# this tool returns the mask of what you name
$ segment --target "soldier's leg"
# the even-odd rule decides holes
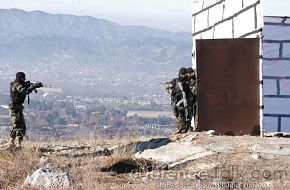
[[[188,121],[185,123],[187,124],[188,132],[192,132],[193,130],[192,123],[190,123],[194,120],[192,120],[193,116],[193,105],[190,105],[188,109],[189,110],[188,113]]]
[[[191,126],[191,122],[192,120],[191,119],[187,121],[186,124],[187,128],[187,132],[192,132],[193,131],[193,127]]]
[[[190,123],[190,121],[186,121],[186,119],[183,119],[183,123],[182,127],[183,125],[182,129],[182,133],[187,133],[189,131],[189,127],[188,123]]]
[[[9,145],[10,147],[14,147],[15,145],[16,131],[14,130],[16,126],[17,114],[13,113],[14,112],[10,110],[9,112],[9,116],[12,124],[12,128],[10,134]]]
[[[183,126],[183,121],[182,117],[176,117],[175,129],[174,134],[180,134],[182,132]]]
[[[180,133],[186,133],[188,131],[188,127],[187,126],[185,114],[184,110],[180,109],[179,111],[178,109],[178,117],[176,117],[176,127],[175,134]]]
[[[17,146],[19,146],[20,147],[23,140],[23,138],[26,133],[26,125],[24,117],[22,112],[20,113],[19,113],[15,116],[14,117],[12,116],[13,117],[13,121],[11,122],[15,122],[13,124],[13,128],[11,132],[11,138],[15,139],[16,137],[17,141]]]
[[[22,142],[24,137],[26,133],[26,125],[24,117],[22,115],[21,121],[21,125],[16,129],[18,129],[16,133],[16,137],[17,141],[16,143],[16,147],[21,147]]]

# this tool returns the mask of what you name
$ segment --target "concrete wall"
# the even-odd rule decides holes
[[[264,86],[263,90],[264,98],[264,127],[266,131],[276,132],[277,131],[290,132],[290,18],[286,17],[268,17],[264,17],[263,42],[263,76]]]

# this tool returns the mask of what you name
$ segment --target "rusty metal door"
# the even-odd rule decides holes
[[[243,135],[247,134],[254,135],[259,135],[260,110],[259,89],[259,39],[247,39],[223,39],[197,40],[196,44],[197,72],[198,82],[197,86],[198,100],[198,126],[201,131],[213,129],[222,134],[237,135]]]

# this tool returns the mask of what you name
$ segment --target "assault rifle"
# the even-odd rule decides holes
[[[44,86],[42,82],[33,82],[27,81],[26,80],[25,85],[27,89],[26,91],[28,98],[28,106],[30,102],[29,94],[33,91],[36,93],[38,92],[37,88],[45,87]]]
[[[36,94],[38,92],[37,89],[38,88],[40,88],[44,86],[43,83],[39,82],[33,82],[27,81],[26,80],[25,85],[27,89],[27,94],[31,93],[33,90]]]

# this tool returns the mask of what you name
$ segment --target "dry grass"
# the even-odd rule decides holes
[[[20,188],[23,183],[26,177],[30,174],[37,169],[39,161],[36,152],[24,151],[12,153],[7,151],[0,151],[0,172],[1,170],[0,179],[0,189],[15,189],[16,187]]]
[[[71,170],[71,175],[74,176],[74,183],[76,189],[117,189],[137,189],[138,185],[129,183],[131,182],[127,173],[134,172],[134,170],[140,170],[139,163],[131,157],[136,149],[132,146],[131,148],[125,148],[117,149],[111,156],[107,157],[89,158],[83,159],[79,159],[76,164],[76,160],[69,159],[73,162]]]
[[[128,184],[128,175],[117,174],[118,164],[122,170],[128,170],[125,168],[130,166],[130,164],[136,166],[137,164],[131,157],[133,153],[124,149],[115,152],[111,157],[95,157],[73,158],[68,158],[52,155],[48,158],[52,160],[52,163],[48,164],[49,168],[54,171],[67,172],[72,178],[74,186],[74,189],[84,189],[88,190],[95,189],[135,189],[129,187],[138,185]],[[31,190],[32,188],[22,187],[25,178],[39,168],[46,166],[39,163],[39,155],[37,151],[30,152],[33,150],[31,149],[25,149],[27,150],[15,153],[11,153],[7,151],[1,151],[0,154],[0,189],[16,189]],[[113,171],[101,172],[99,168],[112,168]],[[122,186],[124,188],[117,188]]]

